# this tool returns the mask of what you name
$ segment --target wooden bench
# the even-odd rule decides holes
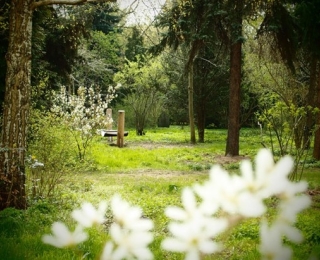
[[[104,137],[116,137],[118,135],[118,131],[116,130],[101,130],[101,135]],[[128,136],[129,132],[128,134],[128,131],[124,131],[124,136]]]

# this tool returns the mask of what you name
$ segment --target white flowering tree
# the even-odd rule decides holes
[[[295,226],[297,214],[310,205],[311,201],[307,194],[303,194],[307,188],[307,183],[303,181],[297,182],[291,182],[288,177],[294,166],[294,160],[289,156],[282,157],[275,165],[272,154],[269,150],[263,149],[257,154],[254,170],[250,161],[242,161],[240,169],[241,175],[231,175],[216,164],[211,170],[209,180],[203,183],[184,188],[182,192],[182,207],[171,206],[166,208],[165,213],[170,220],[168,227],[170,236],[163,240],[161,246],[163,250],[183,253],[186,260],[199,260],[206,255],[215,253],[223,249],[223,244],[217,240],[217,236],[222,234],[239,224],[245,219],[260,218],[260,242],[259,249],[262,259],[274,259],[288,260],[292,258],[292,249],[283,243],[283,237],[294,243],[299,243],[304,239],[301,233]],[[153,221],[142,216],[142,211],[139,207],[131,206],[116,194],[111,200],[111,210],[114,216],[109,231],[111,240],[106,242],[100,260],[112,260],[131,259],[148,260],[153,259],[153,255],[149,248],[154,236],[152,232],[153,226]],[[86,229],[95,224],[102,224],[106,221],[105,216],[107,206],[106,202],[101,202],[97,210],[89,203],[84,203],[80,209],[75,209],[71,215],[78,225],[72,233],[64,223],[57,222],[52,225],[52,235],[43,235],[43,242],[60,248],[73,246],[88,240]],[[267,205],[264,200],[275,196],[278,200],[277,207],[277,214],[269,224],[267,218]]]
[[[109,124],[112,119],[106,116],[106,110],[110,102],[116,96],[115,92],[117,87],[109,86],[108,93],[103,99],[99,91],[96,91],[92,86],[88,88],[80,87],[77,92],[77,96],[66,92],[66,87],[61,87],[61,91],[54,96],[54,104],[51,111],[60,116],[62,121],[70,131],[77,145],[79,159],[84,161],[86,152],[98,129],[104,128]]]

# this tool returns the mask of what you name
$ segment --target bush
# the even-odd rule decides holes
[[[63,127],[59,118],[50,113],[42,113],[34,109],[31,114],[31,128],[32,136],[29,136],[29,144],[26,175],[27,176],[26,187],[28,196],[33,199],[41,197],[50,197],[55,194],[57,186],[62,182],[64,177],[70,170],[71,166],[74,167],[77,165],[77,160],[76,147],[69,132]]]

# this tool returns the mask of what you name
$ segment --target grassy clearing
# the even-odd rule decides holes
[[[50,233],[51,224],[55,221],[63,221],[71,227],[75,226],[70,217],[71,211],[85,200],[97,205],[100,200],[109,200],[113,194],[118,193],[125,199],[138,206],[142,207],[145,217],[151,218],[155,223],[155,240],[151,247],[156,259],[183,259],[183,255],[164,252],[160,248],[161,241],[167,234],[166,226],[168,221],[163,212],[167,205],[179,205],[182,188],[197,182],[202,182],[207,179],[210,166],[215,163],[224,163],[224,167],[231,171],[238,171],[239,160],[227,160],[223,157],[225,146],[226,130],[206,130],[206,142],[202,144],[190,145],[188,127],[169,127],[171,128],[147,130],[146,135],[137,137],[132,130],[125,140],[126,146],[120,149],[110,144],[106,138],[98,137],[88,156],[92,164],[84,170],[67,174],[59,185],[59,192],[54,198],[46,199],[39,199],[32,201],[29,208],[23,212],[11,209],[0,212],[0,259],[31,259],[35,260],[78,259],[97,259],[107,238],[108,222],[100,231],[90,230],[91,240],[84,243],[78,247],[76,252],[70,249],[57,249],[41,243],[41,236],[46,233]],[[306,239],[301,245],[294,245],[295,259],[307,259],[312,254],[320,256],[320,227],[318,223],[320,206],[320,169],[317,164],[310,163],[306,169],[303,178],[309,181],[313,200],[312,207],[304,211],[299,217],[297,227],[303,231]],[[214,256],[209,256],[204,259],[259,259],[259,254],[257,248],[259,242],[258,219],[252,219],[237,227],[225,241],[225,250]],[[260,147],[261,138],[259,130],[253,129],[242,129],[240,142],[240,154],[252,159]],[[272,209],[273,205],[271,201],[270,218],[273,213]]]

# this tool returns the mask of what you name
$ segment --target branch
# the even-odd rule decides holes
[[[102,1],[96,0],[41,0],[43,1],[33,2],[32,7],[33,10],[39,7],[44,6],[56,4],[67,5],[78,5],[84,3],[89,3],[100,2]],[[115,2],[117,1],[115,0],[106,0],[102,2]]]

